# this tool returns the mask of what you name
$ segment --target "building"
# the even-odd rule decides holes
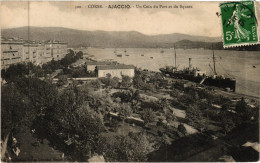
[[[33,41],[34,42],[26,42],[23,47],[23,62],[32,62],[33,64],[37,64],[37,59],[38,55],[37,57],[38,54],[37,53],[38,43],[37,43]]]
[[[117,78],[122,79],[122,76],[128,76],[132,78],[134,77],[135,73],[135,67],[132,65],[124,65],[118,64],[120,65],[105,65],[97,66],[98,75],[99,79],[101,77],[106,77],[108,73],[109,75],[110,73],[111,77],[119,77]]]
[[[1,37],[1,67],[2,69],[7,68],[12,64],[16,64],[17,63],[22,62],[23,56],[23,41],[22,39],[12,38],[6,39]]]
[[[60,59],[64,58],[67,53],[67,43],[66,43],[62,41],[50,40],[45,43],[47,46],[48,47],[51,49],[51,53],[52,59],[56,60],[60,60]]]
[[[111,65],[115,65],[115,63],[111,62],[87,62],[85,63],[86,65],[86,71],[91,72],[95,71],[96,67],[99,66]]]
[[[37,51],[36,64],[39,65],[43,65],[41,64],[46,63],[43,58],[44,58],[45,54],[45,45],[42,43],[38,43]]]
[[[1,37],[1,68],[7,68],[12,64],[14,64],[24,62],[31,62],[36,65],[41,65],[48,62],[52,60],[52,59],[57,60],[64,58],[67,53],[67,43],[60,41],[49,41],[45,42],[27,41],[17,38],[5,38]]]
[[[44,44],[44,56],[42,58],[42,62],[45,63],[50,62],[52,59],[52,55],[51,44]]]

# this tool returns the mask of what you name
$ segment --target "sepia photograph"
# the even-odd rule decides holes
[[[259,140],[260,73],[260,1],[114,1],[8,1],[0,0],[1,49],[1,162],[8,162],[258,162],[260,149]]]

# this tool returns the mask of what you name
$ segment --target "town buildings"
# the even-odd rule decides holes
[[[44,43],[48,46],[46,47],[49,47],[51,50],[51,55],[54,60],[59,60],[63,58],[64,58],[67,53],[67,43],[66,43],[62,41],[50,40]]]
[[[19,39],[5,39],[1,38],[1,66],[2,68],[6,68],[10,66],[11,64],[15,64],[23,61],[23,40]]]
[[[50,61],[53,59],[55,60],[59,60],[63,58],[67,53],[67,43],[60,41],[52,40],[43,42],[29,41],[25,41],[21,39],[17,38],[5,38],[1,37],[1,68],[3,69],[7,68],[12,64],[14,64],[22,62],[31,62],[36,65],[41,65]]]

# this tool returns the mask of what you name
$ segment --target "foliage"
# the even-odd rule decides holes
[[[129,133],[128,135],[124,136],[120,136],[105,138],[105,139],[100,146],[101,152],[104,153],[105,160],[111,162],[142,162],[147,161],[148,157],[148,153],[152,151],[151,143],[149,142],[147,137],[146,134],[142,133]]]
[[[100,80],[91,80],[93,81],[89,81],[91,82],[89,83],[92,88],[96,89],[100,89],[101,88],[101,84]]]
[[[160,110],[160,106],[159,106],[157,101],[148,101],[150,102],[146,101],[144,101],[142,102],[140,107],[143,108],[150,108],[154,111],[156,111]]]
[[[172,84],[172,88],[182,91],[184,90],[184,86],[182,82],[179,82],[177,81]]]
[[[243,98],[241,100],[237,102],[235,109],[238,114],[243,118],[245,119],[249,119],[250,113],[249,114],[250,110],[248,106],[247,105],[247,104]]]
[[[186,104],[187,105],[196,103],[196,99],[194,98],[195,97],[189,94],[184,94],[180,96],[179,99],[180,102]]]
[[[87,158],[86,154],[93,151],[97,150],[95,147],[97,142],[99,141],[99,136],[103,129],[103,125],[99,115],[88,108],[83,106],[79,107],[74,107],[70,100],[65,104],[60,104],[53,110],[52,115],[48,123],[52,121],[51,125],[54,126],[54,130],[50,130],[50,135],[59,135],[60,132],[63,136],[61,137],[65,142],[68,138],[67,136],[71,137],[71,143],[74,145],[70,151],[72,155],[77,153],[78,159],[85,162]],[[88,146],[91,148],[84,148]],[[70,147],[72,145],[68,144]]]
[[[124,76],[123,74],[122,79],[121,86],[125,88],[129,88],[132,84],[132,79],[128,76]]]
[[[186,112],[186,116],[189,121],[190,124],[195,127],[202,130],[205,126],[203,119],[202,113],[198,106],[198,105],[191,105],[187,108]]]
[[[219,118],[220,116],[221,125],[224,131],[224,132],[226,136],[226,133],[230,132],[235,126],[235,124],[233,120],[232,119],[232,115],[229,115],[233,113],[230,113],[224,110],[223,109],[220,113],[220,114]]]
[[[104,84],[106,88],[110,87],[113,88],[117,88],[119,84],[119,79],[116,77],[111,78],[111,75],[109,74],[107,74],[107,77],[100,78],[99,80]]]
[[[129,102],[134,102],[132,101],[137,100],[137,102],[140,98],[140,94],[138,90],[130,89],[126,90],[122,90],[118,92],[113,93],[112,96],[112,97],[117,98],[119,97],[120,98],[122,102],[128,103]]]
[[[151,84],[146,83],[145,80],[145,75],[144,75],[139,71],[136,70],[135,73],[135,75],[133,79],[133,84],[134,88],[144,90],[154,90],[155,88],[156,87]]]
[[[159,110],[159,111],[163,111],[162,110],[166,111],[166,109],[167,109],[169,105],[168,106],[168,102],[166,98],[160,98],[158,102]]]
[[[185,135],[187,134],[187,131],[183,124],[182,123],[178,125],[178,130]]]
[[[133,111],[129,104],[123,103],[124,104],[120,105],[120,107],[118,111],[119,113],[119,115],[123,116],[123,121],[124,123],[124,119],[132,114]]]
[[[249,106],[247,104],[243,98],[239,101],[238,101],[235,107],[235,109],[239,116],[244,120],[257,120],[259,117],[259,112],[258,107],[254,108],[252,108]]]
[[[142,119],[143,119],[145,124],[147,124],[155,121],[156,116],[155,112],[151,109],[150,108],[148,109],[149,108],[145,109],[144,110],[141,114]]]
[[[71,64],[76,61],[76,56],[74,52],[75,51],[70,50],[68,54],[62,59],[60,63],[63,67],[67,67]]]
[[[165,114],[167,122],[169,123],[173,121],[176,121],[177,119],[176,115],[172,112],[166,112]]]
[[[24,77],[32,76],[37,77],[43,77],[45,73],[44,70],[43,70],[38,66],[33,65],[30,61],[29,63],[19,63],[10,65],[10,67],[6,69],[2,69],[1,72],[1,77],[7,81],[8,82],[13,82],[19,80],[19,78]]]
[[[163,144],[166,145],[171,145],[171,142],[169,137],[165,134],[163,134],[162,139]]]
[[[66,85],[68,82],[67,77],[69,76],[65,75],[61,75],[58,77],[57,86],[59,87],[63,85]]]
[[[12,84],[8,85],[2,86],[1,93],[1,135],[2,139],[17,125],[24,119],[30,120],[31,116],[36,114],[34,112],[30,105],[30,100],[22,93],[19,90],[14,84]]]
[[[109,126],[115,129],[117,129],[119,126],[119,121],[113,118],[109,121]]]

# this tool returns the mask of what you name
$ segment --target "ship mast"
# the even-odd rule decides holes
[[[212,48],[213,60],[213,64],[214,68],[213,66],[214,70],[213,68],[214,72],[214,75],[217,75],[215,64],[215,60],[216,62],[215,57],[213,48],[213,44],[212,43]]]
[[[176,55],[175,44],[174,45],[174,49],[175,61],[175,67],[177,70],[176,63]]]

